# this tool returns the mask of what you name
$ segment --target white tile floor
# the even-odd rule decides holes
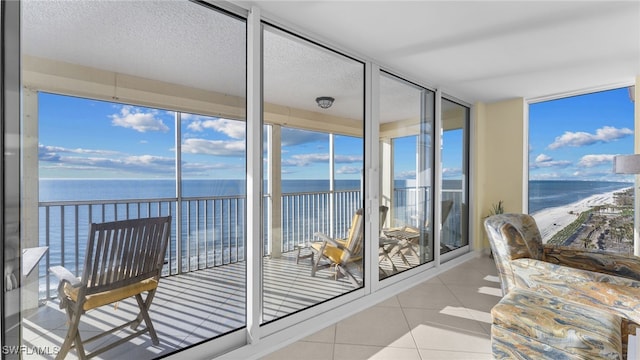
[[[501,299],[494,261],[486,256],[468,261],[424,283],[420,284],[381,303],[272,354],[266,359],[490,359],[490,309]],[[147,334],[98,356],[103,359],[126,358],[150,359],[170,353],[178,349],[216,336],[244,324],[244,264],[238,264],[163,279],[150,312],[162,343],[158,346],[152,345]],[[269,281],[265,282],[267,316],[278,317],[305,307],[322,299],[332,297],[349,290],[351,286],[346,280],[336,281],[323,272],[316,278],[309,278],[309,263],[295,264],[295,258],[265,262]],[[54,300],[25,318],[22,336],[25,345],[44,347],[59,346],[66,333],[66,318]],[[96,333],[110,324],[121,322],[137,313],[135,306],[127,301],[121,302],[116,312],[111,306],[90,311],[80,327],[84,334]],[[69,357],[75,359],[75,351]]]
[[[264,359],[329,359],[333,360],[384,359],[491,359],[490,330],[490,309],[502,298],[495,265],[491,258],[485,256],[467,262],[391,298],[269,355]]]

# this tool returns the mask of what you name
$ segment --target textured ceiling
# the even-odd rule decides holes
[[[245,22],[206,9],[199,5],[185,1],[43,1],[27,0],[23,2],[22,16],[23,52],[27,54],[127,74],[210,90],[224,89],[227,94],[245,96]]]
[[[261,1],[236,3],[246,8],[256,3],[268,19],[304,32],[322,41],[346,50],[359,59],[370,60],[413,81],[442,90],[467,102],[492,101],[516,97],[534,98],[632,82],[640,72],[640,1],[468,1]],[[245,45],[244,22],[187,1],[43,1],[25,0],[23,4],[23,53],[244,97]],[[327,111],[333,115],[362,118],[362,63],[340,56],[316,46],[291,40],[291,36],[267,27],[264,44],[265,62],[265,101],[315,111],[315,97],[325,95],[336,97],[336,104]],[[407,86],[395,86],[383,81],[381,91],[409,104],[415,90]],[[383,112],[383,120],[411,115],[406,106],[398,105],[399,113]]]
[[[275,20],[304,30],[320,38],[373,60],[416,81],[441,89],[468,102],[483,101],[487,102],[516,97],[534,98],[624,83],[632,83],[640,71],[640,1],[255,1],[238,2],[244,6],[255,4],[261,8],[262,14]]]

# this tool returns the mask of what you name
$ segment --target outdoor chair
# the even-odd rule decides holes
[[[330,237],[325,234],[317,232],[313,235],[321,240],[310,244],[312,250],[315,254],[312,266],[311,276],[315,276],[317,271],[323,268],[330,267],[334,267],[336,280],[340,276],[346,276],[354,286],[358,287],[361,284],[349,269],[353,265],[360,267],[363,255],[363,209],[359,208],[353,216],[351,224],[346,238],[342,239],[335,239]]]
[[[144,333],[149,332],[153,344],[158,345],[159,341],[148,312],[159,282],[171,231],[171,216],[91,224],[82,274],[81,278],[76,278],[70,271],[60,266],[51,267],[50,271],[61,280],[58,286],[58,296],[60,300],[60,307],[66,310],[69,326],[65,339],[56,358],[63,359],[71,349],[75,348],[79,358],[83,359],[95,356]],[[87,311],[123,300],[131,297],[135,297],[140,313],[132,320],[85,340],[81,338],[79,328],[81,316]],[[84,345],[128,326],[135,331],[143,320],[146,327],[116,341],[94,350],[89,354],[85,354]],[[141,296],[146,292],[146,298]]]
[[[397,240],[397,245],[386,252],[388,258],[398,255],[406,266],[411,266],[409,261],[406,256],[408,253],[419,259],[420,257],[418,252],[420,236],[420,229],[416,227],[408,225],[403,225],[405,226],[383,230],[383,233],[386,237]],[[448,218],[453,206],[453,200],[443,200],[441,203],[441,225],[442,227]],[[451,250],[450,248],[443,244],[441,244],[441,253],[447,252]],[[428,220],[425,224],[425,228],[428,228]]]
[[[501,214],[488,217],[484,222],[499,276],[503,295],[517,289],[529,290],[604,310],[624,318],[623,340],[626,340],[626,333],[635,333],[635,328],[640,322],[640,258],[633,256],[592,249],[583,249],[542,243],[540,232],[533,217],[526,214]]]

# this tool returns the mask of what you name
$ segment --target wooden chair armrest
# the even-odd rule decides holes
[[[347,249],[341,244],[334,239],[330,237],[323,233],[317,232],[313,235],[319,238],[323,241],[332,245],[333,246],[343,250]]]
[[[55,275],[61,282],[68,282],[71,286],[76,287],[81,285],[81,281],[76,278],[69,270],[61,266],[54,266],[49,269],[49,271]]]

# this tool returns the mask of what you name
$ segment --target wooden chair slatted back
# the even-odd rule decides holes
[[[86,295],[119,288],[147,279],[159,277],[162,269],[171,231],[171,216],[166,217],[146,218],[91,224],[90,233],[87,245],[87,252],[82,280],[86,287]]]
[[[363,215],[364,211],[362,208],[357,210],[352,219],[351,227],[348,233],[348,237],[345,246],[349,251],[344,251],[341,258],[341,262],[344,263],[348,262],[352,257],[357,257],[361,255],[363,247],[363,234],[364,230],[363,225]]]

